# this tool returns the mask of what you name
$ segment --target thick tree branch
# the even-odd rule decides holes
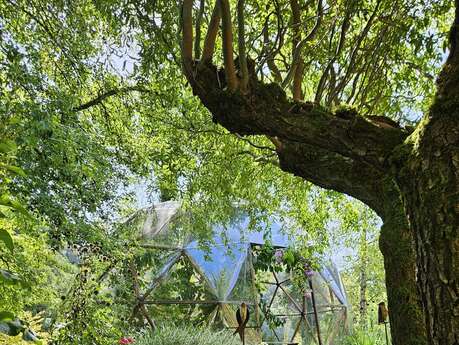
[[[233,56],[233,43],[232,24],[229,1],[227,0],[218,0],[220,4],[222,18],[223,48],[223,54],[224,60],[226,81],[229,91],[232,92],[236,90],[238,85],[238,81],[237,79]]]
[[[363,162],[359,162],[332,152],[327,151],[307,144],[303,144],[286,140],[279,140],[276,146],[281,169],[301,177],[325,189],[330,189],[350,195],[360,200],[371,207],[382,217],[384,217],[385,212],[381,197],[383,183],[382,182],[386,177],[384,173]]]
[[[242,75],[241,78],[241,82],[240,87],[242,92],[245,92],[247,89],[249,79],[247,63],[246,51],[245,46],[244,10],[244,6],[245,0],[238,0],[237,9],[238,33],[238,38],[239,60],[239,67]]]
[[[131,87],[126,87],[117,89],[113,89],[106,92],[89,101],[78,106],[73,108],[72,111],[77,112],[85,110],[92,107],[100,104],[106,99],[112,96],[113,96],[134,91],[141,92],[150,92],[149,90],[139,86],[133,86]]]
[[[234,94],[221,89],[218,82],[216,67],[208,66],[208,71],[202,70],[196,75],[197,80],[193,86],[195,92],[201,99],[204,105],[212,112],[214,120],[222,125],[232,132],[244,135],[251,134],[255,135],[260,134],[306,144],[366,163],[379,170],[387,170],[386,161],[395,147],[403,142],[408,134],[404,131],[390,123],[381,123],[382,118],[373,117],[365,118],[350,112],[336,115],[327,109],[313,103],[304,103],[288,100],[283,90],[276,84],[265,85],[255,80],[251,80],[251,89],[249,95]]]
[[[196,31],[194,48],[195,50],[195,59],[198,60],[200,59],[201,51],[201,25],[205,7],[205,0],[200,0],[200,6],[195,25],[195,33]]]
[[[202,56],[201,63],[211,62],[212,60],[215,47],[216,38],[218,33],[221,18],[220,11],[220,2],[221,1],[217,0],[212,13],[211,19],[209,23],[206,36],[204,43]]]
[[[193,35],[192,14],[192,10],[193,0],[184,0],[182,6],[182,13],[181,17],[182,23],[182,65],[185,75],[190,79],[192,75],[193,49]]]

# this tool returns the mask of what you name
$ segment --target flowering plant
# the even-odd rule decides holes
[[[276,263],[280,264],[281,262],[282,264],[283,258],[284,253],[282,249],[276,249],[275,253],[274,254],[275,259]]]
[[[119,344],[124,345],[131,344],[135,342],[135,340],[131,337],[123,337],[119,340]]]

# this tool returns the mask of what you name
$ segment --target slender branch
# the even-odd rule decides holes
[[[294,56],[292,62],[291,67],[286,77],[282,83],[282,88],[287,87],[292,80],[295,74],[298,65],[302,50],[306,44],[308,42],[314,39],[322,22],[323,14],[324,10],[323,9],[323,0],[319,0],[317,7],[317,13],[316,22],[313,28],[309,34],[296,46]]]
[[[204,43],[203,51],[202,56],[201,63],[211,62],[212,60],[215,47],[216,38],[218,33],[221,18],[220,9],[220,2],[221,1],[217,0],[214,7]]]
[[[301,22],[301,14],[300,7],[297,0],[290,0],[290,4],[292,13],[292,26],[293,30],[292,49],[292,59],[295,59],[295,50],[301,39],[301,32],[300,28]],[[304,61],[300,54],[299,56],[296,57],[298,61],[293,63],[297,65],[296,66],[294,75],[293,79],[292,92],[294,100],[303,100],[301,86],[303,74],[304,66]]]
[[[242,92],[246,92],[249,80],[246,53],[245,42],[244,13],[244,0],[238,0],[237,9],[238,31],[238,37],[239,59],[239,66],[242,76],[241,81],[241,85],[240,85]]]
[[[200,0],[200,6],[195,26],[195,33],[196,31],[194,50],[195,48],[195,59],[198,60],[200,59],[201,51],[201,47],[200,43],[201,39],[201,25],[205,7],[205,0]]]
[[[326,80],[328,77],[328,73],[333,69],[333,65],[341,53],[344,47],[344,43],[346,38],[347,29],[348,31],[350,24],[350,13],[348,10],[341,26],[340,38],[336,49],[334,55],[330,60],[321,77],[318,85],[315,97],[315,102],[320,102],[323,93]],[[333,90],[330,90],[331,93],[333,93],[336,85],[333,85]]]
[[[250,140],[249,139],[238,134],[236,134],[237,138],[247,143],[251,146],[258,149],[264,150],[268,150],[274,152],[275,150],[274,148],[267,146],[259,145],[254,143]]]
[[[225,68],[226,82],[228,86],[228,90],[232,92],[237,89],[238,84],[234,62],[233,55],[233,42],[232,25],[230,9],[229,0],[218,0],[220,3],[222,19],[223,45],[224,64]]]
[[[181,15],[182,23],[182,65],[185,75],[190,79],[192,75],[193,46],[193,39],[192,16],[192,10],[193,0],[184,0],[182,6],[182,17]]]
[[[275,82],[280,83],[281,83],[282,79],[281,74],[274,60],[274,49],[270,49],[272,50],[267,53],[267,56],[266,61],[269,68],[273,75]],[[267,19],[266,19],[263,31],[264,47],[268,47],[270,43],[268,27],[269,27],[269,15]],[[279,36],[280,32],[278,30],[277,36]],[[276,42],[278,38],[278,37],[276,37]]]
[[[72,111],[77,112],[85,110],[89,108],[97,105],[101,103],[106,99],[112,96],[113,96],[134,91],[141,92],[150,92],[149,90],[139,86],[131,86],[133,87],[128,87],[110,90],[89,101],[78,106],[73,108]]]
[[[348,66],[349,66],[344,77],[338,85],[337,88],[339,90],[343,89],[347,83],[348,79],[358,64],[356,60],[358,52],[363,41],[367,36],[373,24],[379,9],[380,3],[381,5],[381,0],[378,0],[376,4],[375,8],[366,24],[364,28],[358,37],[355,45],[350,55]]]

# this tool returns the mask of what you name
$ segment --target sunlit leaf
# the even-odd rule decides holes
[[[7,248],[12,252],[14,248],[14,245],[13,240],[11,236],[8,231],[4,229],[0,229],[0,241],[3,241]]]
[[[14,319],[14,314],[8,311],[0,311],[0,322],[2,322],[6,320],[10,320]]]
[[[12,172],[17,175],[19,175],[23,177],[26,177],[26,174],[22,168],[16,166],[4,164],[1,164],[0,166]]]
[[[1,140],[0,143],[0,152],[6,153],[13,152],[17,149],[16,143],[14,141],[10,140]]]

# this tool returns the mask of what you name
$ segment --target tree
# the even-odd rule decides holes
[[[343,12],[341,25],[332,29],[341,32],[335,44],[335,50],[320,79],[314,102],[302,102],[300,90],[304,82],[303,48],[317,33],[325,16],[323,2],[319,0],[315,16],[315,24],[304,39],[300,40],[296,27],[299,3],[291,0],[291,39],[292,57],[283,76],[279,74],[274,59],[285,51],[286,43],[265,58],[273,79],[288,87],[293,79],[292,99],[288,98],[284,90],[276,83],[266,83],[259,80],[255,64],[244,55],[246,42],[244,11],[258,12],[255,6],[245,7],[244,1],[238,0],[238,59],[233,60],[233,25],[229,0],[218,0],[209,23],[202,56],[193,56],[193,0],[183,0],[181,15],[183,71],[195,93],[212,114],[213,120],[234,133],[241,135],[265,135],[274,143],[281,169],[302,177],[320,186],[348,194],[364,202],[379,214],[384,222],[381,234],[381,249],[384,255],[393,340],[395,344],[424,344],[425,328],[428,344],[459,344],[458,292],[459,288],[458,212],[459,164],[459,53],[458,48],[459,4],[456,0],[456,14],[449,38],[450,52],[437,81],[437,90],[431,106],[413,131],[381,116],[364,116],[354,109],[340,109],[333,112],[332,106],[341,103],[339,96],[348,84],[348,94],[354,96],[356,86],[349,83],[349,74],[357,76],[354,80],[358,86],[360,77],[372,78],[376,76],[355,72],[360,68],[365,69],[364,63],[380,63],[378,59],[366,59],[361,52],[374,36],[373,24],[377,17],[383,28],[376,41],[391,43],[398,31],[391,28],[399,23],[391,10],[400,5],[376,1],[367,12],[362,31],[351,39],[346,37],[355,14],[350,1]],[[223,75],[211,61],[220,19],[222,24]],[[417,284],[426,323],[421,322],[415,287],[414,264],[417,272]],[[351,68],[335,71],[340,59],[346,59]],[[348,39],[355,44],[348,55],[341,55]],[[366,114],[371,113],[378,108],[366,106]],[[286,11],[285,7],[277,15],[279,22]],[[260,35],[272,38],[266,28]],[[404,39],[409,30],[403,31],[399,39]],[[364,95],[369,91],[365,89],[357,91]],[[279,40],[286,39],[280,31]],[[417,19],[416,13],[412,18],[414,24]],[[403,48],[395,43],[396,50]],[[410,246],[413,238],[415,247]]]

